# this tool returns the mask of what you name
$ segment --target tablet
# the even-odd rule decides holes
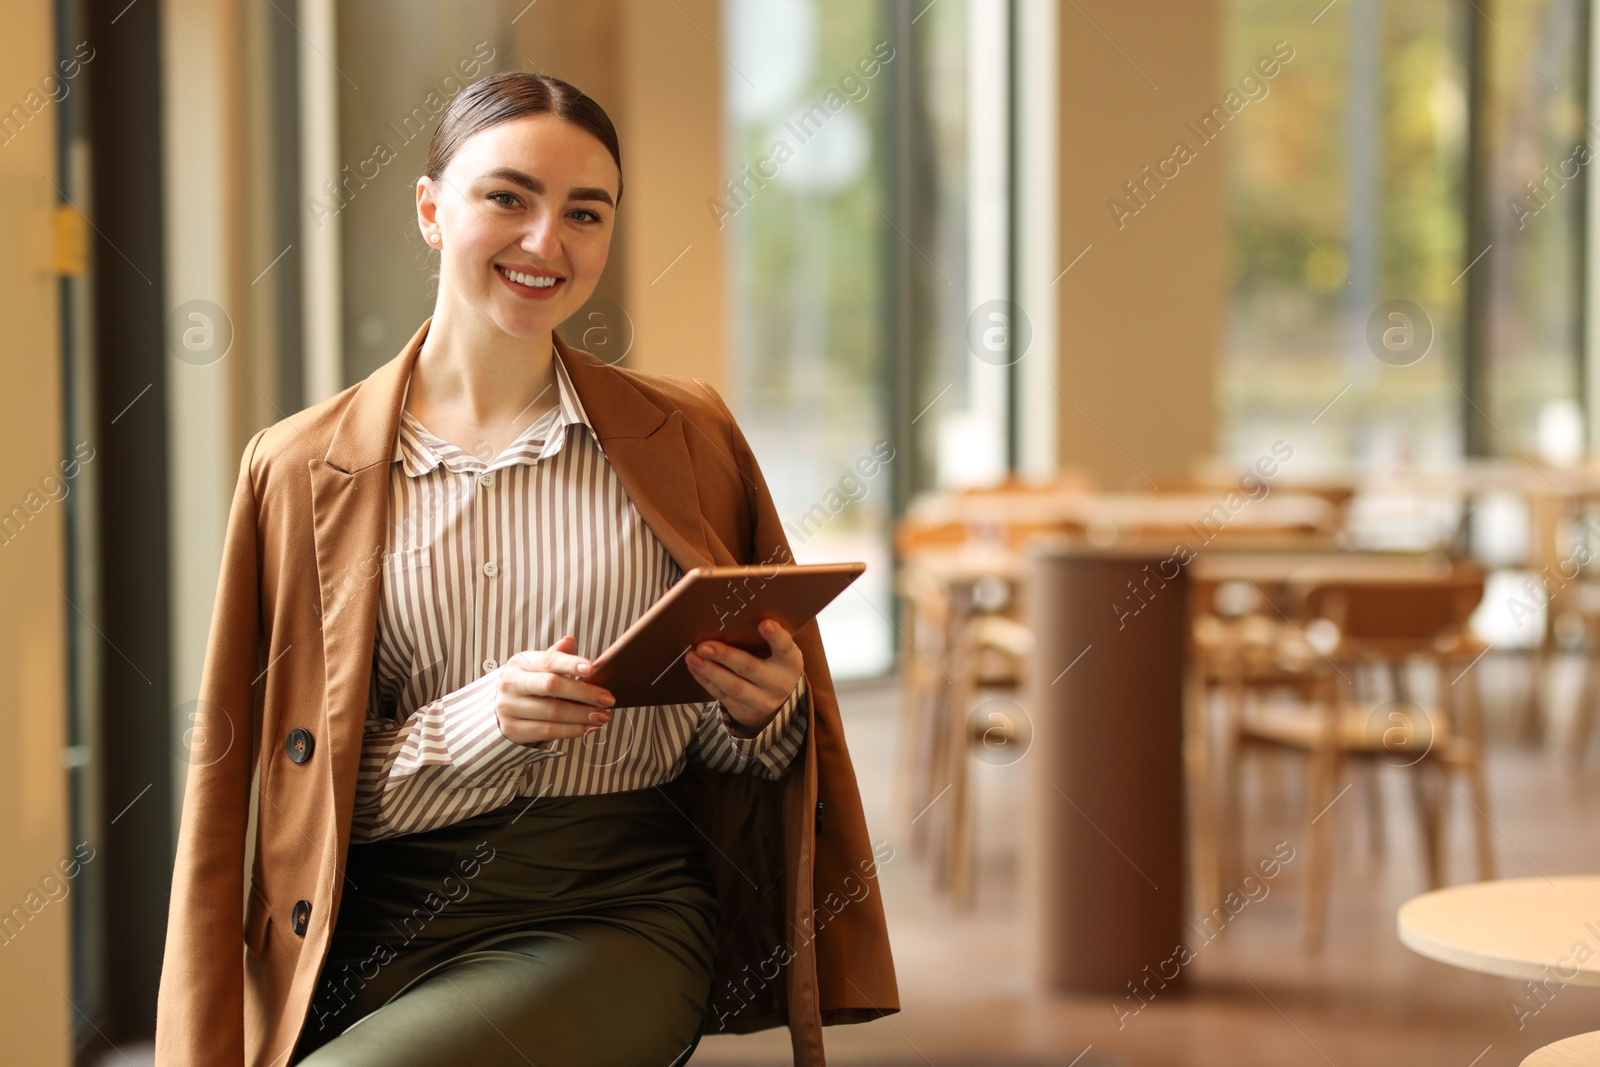
[[[594,671],[584,679],[609,690],[616,698],[616,708],[715,701],[693,677],[683,656],[701,640],[716,640],[767,659],[772,649],[756,627],[765,617],[777,620],[792,634],[814,617],[867,568],[863,561],[825,564],[783,564],[693,567],[593,661]]]

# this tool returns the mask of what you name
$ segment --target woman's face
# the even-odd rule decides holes
[[[417,182],[417,211],[424,238],[442,253],[440,300],[486,317],[509,336],[540,338],[580,309],[594,291],[607,260],[621,175],[608,150],[589,131],[546,113],[500,123],[476,133],[461,144],[437,183],[424,176]],[[559,280],[549,288],[534,285],[535,278]]]

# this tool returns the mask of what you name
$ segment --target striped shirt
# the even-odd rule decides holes
[[[489,463],[435,436],[404,409],[391,464],[389,518],[364,739],[354,807],[352,843],[437,828],[527,797],[578,795],[645,788],[677,777],[690,757],[713,770],[780,778],[801,749],[806,725],[804,675],[773,720],[753,738],[738,737],[728,728],[736,723],[718,701],[612,709],[612,721],[586,736],[533,743],[511,742],[500,731],[493,705],[505,661],[519,651],[548,648],[570,632],[580,654],[595,657],[682,577],[682,570],[645,524],[614,473],[559,359],[553,360],[559,400]]]

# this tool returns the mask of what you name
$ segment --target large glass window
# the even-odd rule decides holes
[[[890,442],[883,386],[885,373],[883,240],[887,228],[882,129],[889,66],[905,60],[887,39],[879,5],[830,0],[730,0],[725,9],[728,54],[725,194],[718,206],[729,250],[728,297],[732,394],[729,398],[766,475],[798,562],[865,559],[869,570],[819,618],[833,673],[841,678],[886,672],[893,657],[889,545],[891,464],[901,462]]]
[[[1264,57],[1280,61],[1276,76],[1259,78],[1268,91],[1226,134],[1233,139],[1226,189],[1231,289],[1220,399],[1227,451],[1238,456],[1255,455],[1277,438],[1292,440],[1309,461],[1383,463],[1442,460],[1459,454],[1461,397],[1454,387],[1461,363],[1462,287],[1452,284],[1463,265],[1466,86],[1452,5],[1441,0],[1355,0],[1327,7],[1312,24],[1302,12],[1268,0],[1229,0],[1222,71],[1230,89]],[[1396,321],[1379,312],[1381,324],[1432,332],[1429,354],[1408,366],[1404,356],[1377,359],[1366,335],[1375,312],[1393,300],[1421,309]]]
[[[721,205],[729,247],[730,360],[739,416],[764,467],[799,561],[867,560],[868,573],[819,619],[835,673],[844,677],[883,674],[895,654],[891,529],[900,503],[920,489],[997,481],[1006,471],[1010,413],[1009,196],[1010,58],[1006,6],[950,0],[936,4],[864,4],[840,0],[726,0],[727,196]]]
[[[1438,0],[1352,0],[1327,6],[1312,19],[1273,0],[1228,0],[1223,73],[1230,86],[1281,40],[1293,54],[1235,128],[1227,190],[1231,294],[1219,396],[1226,452],[1248,457],[1278,436],[1305,443],[1307,460],[1372,469],[1404,464],[1445,465],[1467,455],[1568,459],[1581,444],[1579,302],[1582,255],[1582,155],[1586,37],[1580,0],[1485,0],[1465,6]]]

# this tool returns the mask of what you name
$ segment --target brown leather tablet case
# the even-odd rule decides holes
[[[766,659],[772,650],[757,628],[761,619],[774,618],[792,633],[812,619],[867,568],[864,562],[693,567],[594,661],[595,669],[586,680],[612,691],[619,707],[705,702],[716,699],[697,683],[684,661],[684,654],[700,640],[718,640]]]

